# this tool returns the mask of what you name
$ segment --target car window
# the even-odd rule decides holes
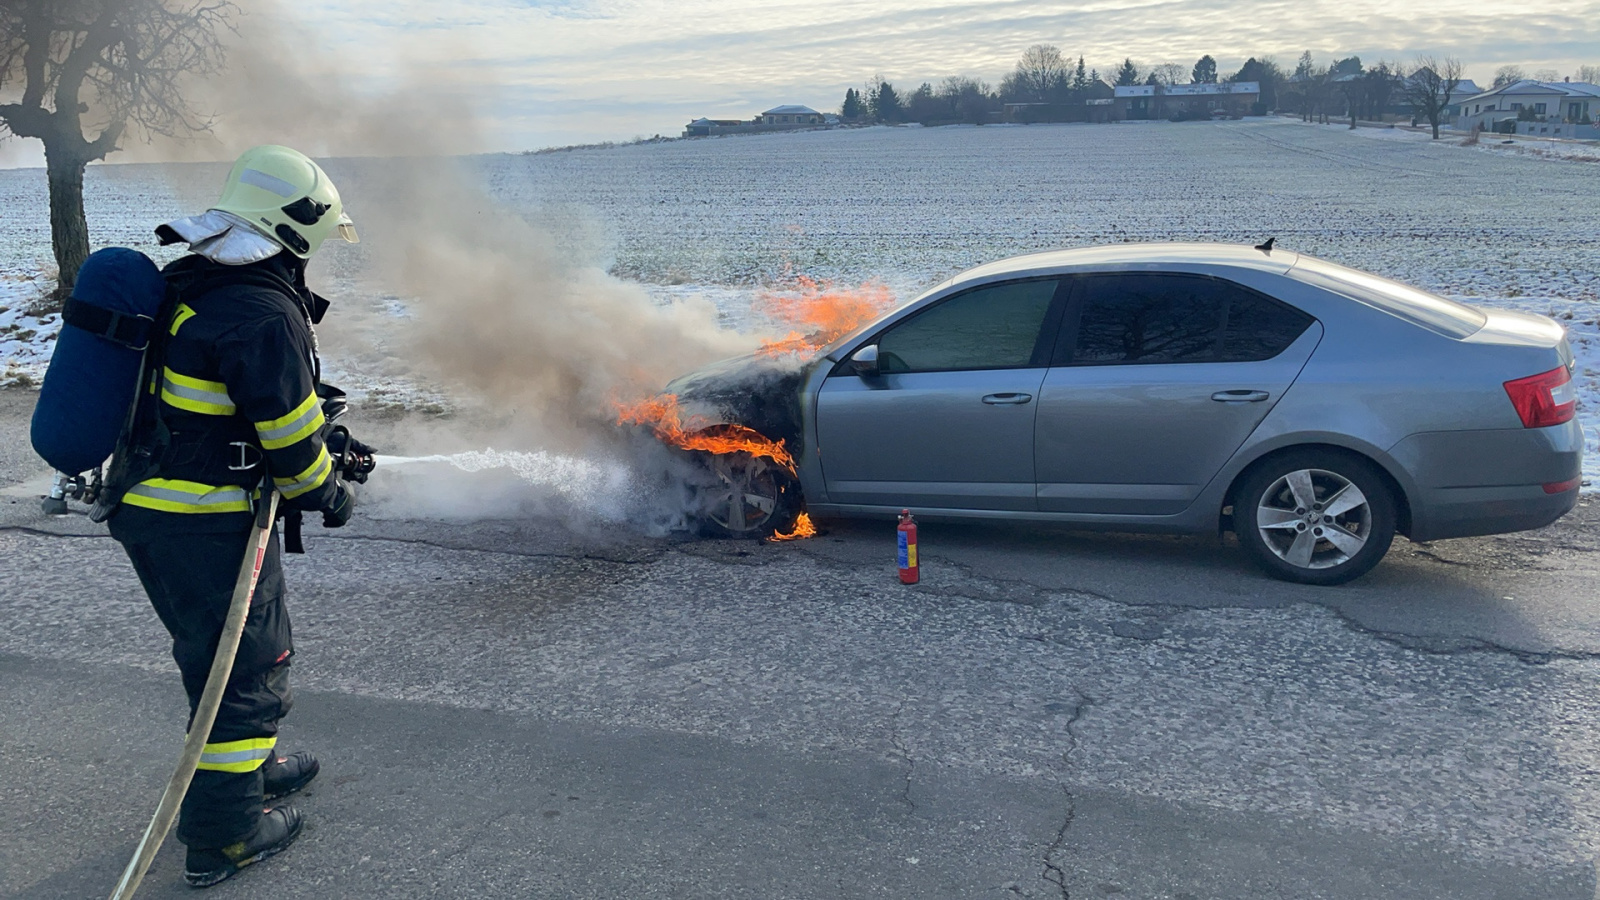
[[[1226,318],[1227,322],[1218,361],[1229,362],[1256,361],[1270,359],[1287,349],[1315,320],[1310,315],[1252,291],[1218,281],[1229,289]]]
[[[1338,293],[1417,325],[1449,337],[1464,338],[1474,334],[1486,324],[1487,316],[1480,310],[1380,276],[1302,255],[1290,271],[1290,276]]]
[[[1080,319],[1072,361],[1076,364],[1091,364],[1127,362],[1164,363],[1214,360],[1223,335],[1224,298],[1210,279],[1147,273],[1128,273],[1084,277]]]
[[[1063,352],[1058,364],[1093,365],[1118,364],[1155,364],[1263,360],[1281,353],[1312,321],[1310,316],[1236,284],[1207,276],[1160,273],[1122,273],[1082,277],[1079,310],[1070,357]]]
[[[1041,331],[1059,282],[1054,279],[1038,279],[987,286],[953,296],[888,329],[878,340],[880,370],[900,373],[983,369],[1022,368],[1043,363],[1035,354]]]

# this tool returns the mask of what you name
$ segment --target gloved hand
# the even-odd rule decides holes
[[[323,514],[323,524],[325,528],[336,528],[344,526],[349,520],[355,504],[355,492],[353,487],[341,479],[336,479],[336,491],[332,500],[321,510]]]
[[[329,430],[326,440],[326,447],[336,466],[341,477],[348,481],[364,483],[372,468],[371,462],[375,449],[352,437],[346,428],[340,426]]]
[[[347,429],[342,428],[332,429],[328,435],[326,445],[330,455],[338,456],[352,450],[356,455],[367,456],[374,454],[374,449],[350,435]]]

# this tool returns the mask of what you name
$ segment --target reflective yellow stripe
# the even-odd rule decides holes
[[[271,756],[276,743],[275,736],[205,744],[197,768],[204,770],[243,773],[256,770]]]
[[[236,486],[215,486],[181,480],[153,478],[144,481],[129,489],[122,499],[127,504],[159,511],[178,513],[226,513],[251,511],[250,495],[244,488]]]
[[[285,499],[292,499],[302,495],[322,485],[332,470],[333,465],[330,457],[325,448],[320,448],[317,460],[308,468],[292,478],[282,478],[274,477],[274,482]]]
[[[169,333],[175,336],[183,323],[196,314],[194,310],[186,304],[180,303],[178,306],[171,325],[169,329]]]
[[[304,439],[322,426],[325,421],[319,405],[319,399],[314,391],[293,410],[284,416],[268,421],[254,423],[263,448],[270,450],[285,447]]]
[[[186,411],[211,415],[234,415],[237,410],[223,383],[182,375],[164,366],[161,397],[167,404]]]

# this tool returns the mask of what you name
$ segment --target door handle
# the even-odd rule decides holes
[[[983,403],[991,405],[1019,405],[1028,403],[1033,398],[1031,394],[1010,392],[985,395],[982,399]]]
[[[1253,402],[1261,402],[1269,399],[1269,391],[1240,389],[1236,390],[1219,391],[1211,395],[1211,400],[1228,403]]]

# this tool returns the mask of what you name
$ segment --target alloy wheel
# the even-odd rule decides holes
[[[734,536],[762,530],[773,518],[779,508],[782,491],[778,468],[768,460],[741,453],[713,455],[709,466],[717,481],[715,485],[702,491],[703,514]]]
[[[1272,483],[1258,500],[1256,523],[1262,541],[1269,550],[1289,565],[1304,569],[1327,569],[1346,563],[1363,549],[1372,534],[1373,517],[1371,504],[1360,488],[1347,478],[1334,471],[1317,468],[1291,470]]]

